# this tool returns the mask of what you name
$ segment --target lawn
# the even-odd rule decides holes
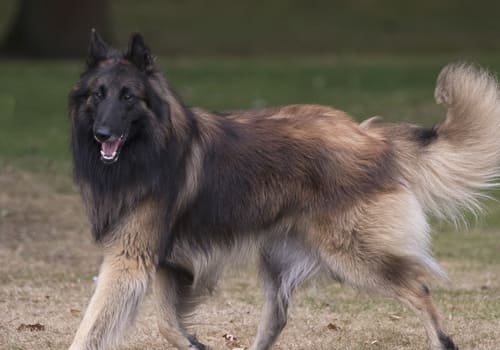
[[[92,292],[92,279],[97,273],[101,253],[92,245],[88,228],[77,194],[72,186],[68,144],[69,122],[66,114],[67,94],[82,68],[81,62],[64,62],[1,61],[0,67],[0,281],[0,349],[67,349]],[[317,103],[333,105],[350,113],[358,121],[378,114],[389,120],[404,120],[429,125],[444,119],[444,110],[433,102],[434,82],[439,69],[454,57],[430,55],[421,56],[342,55],[322,57],[237,59],[160,58],[158,62],[187,104],[218,110],[250,108],[295,103]],[[436,222],[433,248],[438,260],[449,273],[451,282],[434,286],[436,300],[441,306],[450,332],[462,349],[497,349],[500,342],[500,205],[489,201],[487,215],[468,230],[454,231],[447,225]],[[307,283],[297,294],[290,315],[290,321],[278,344],[277,349],[425,349],[424,330],[413,314],[395,302],[358,293],[348,288],[321,279]],[[225,332],[237,336],[242,346],[248,346],[255,331],[261,299],[253,267],[248,265],[239,272],[229,271],[212,298],[204,304],[194,319],[198,336],[216,349],[226,349]],[[154,308],[148,299],[123,349],[156,349],[169,347],[158,334],[154,320]],[[499,56],[472,56],[475,61],[500,72]],[[43,330],[29,331],[21,326],[38,324],[44,326]]]
[[[348,112],[358,121],[374,115],[380,115],[389,120],[404,120],[430,125],[444,117],[443,109],[434,103],[433,94],[434,83],[438,72],[448,62],[461,57],[447,55],[437,56],[369,56],[341,55],[294,58],[284,57],[249,59],[181,59],[159,59],[159,63],[171,83],[188,105],[198,106],[213,110],[240,109],[296,103],[317,103],[331,105]],[[68,147],[68,120],[66,112],[68,91],[76,81],[84,62],[2,61],[0,65],[1,84],[0,89],[0,157],[16,162],[32,163],[32,160],[67,162],[69,158]],[[500,70],[500,56],[472,56],[472,59],[494,70]]]

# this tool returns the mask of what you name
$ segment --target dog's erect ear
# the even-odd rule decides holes
[[[108,46],[96,31],[94,28],[91,31],[90,43],[89,48],[87,60],[87,68],[93,68],[101,61],[106,59],[108,54],[109,48]]]
[[[125,58],[135,65],[138,69],[146,73],[151,71],[154,67],[154,59],[151,53],[149,48],[145,44],[142,35],[138,33],[133,33],[130,37],[128,49]]]

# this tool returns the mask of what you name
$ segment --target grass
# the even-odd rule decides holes
[[[39,348],[66,349],[69,344],[92,292],[92,276],[97,275],[101,252],[93,246],[78,197],[71,185],[66,95],[79,74],[81,62],[64,62],[1,61],[0,69],[0,233],[0,348],[9,350]],[[390,120],[407,120],[430,126],[444,117],[444,110],[435,104],[432,97],[435,78],[440,68],[453,58],[448,55],[400,56],[341,56],[253,59],[172,59],[160,58],[159,63],[187,103],[211,109],[238,109],[294,103],[319,103],[333,105],[347,111],[360,121],[376,114]],[[388,349],[425,349],[425,338],[421,325],[412,313],[393,301],[371,297],[321,279],[308,284],[297,293],[288,325],[278,344],[278,349]],[[450,332],[463,349],[496,350],[500,341],[500,263],[498,229],[500,222],[500,205],[490,201],[488,215],[468,232],[454,232],[446,225],[436,225],[433,249],[439,261],[449,273],[451,283],[434,286],[434,293],[443,310]],[[198,336],[216,349],[227,348],[222,335],[227,332],[238,336],[242,345],[249,346],[258,322],[258,309],[262,301],[253,267],[247,266],[240,272],[228,272],[217,292],[200,310],[194,319]],[[168,347],[156,330],[154,306],[149,298],[123,349],[151,349]],[[500,72],[499,57],[482,55],[471,58]],[[16,330],[23,324],[44,324],[45,331],[31,332]]]
[[[249,59],[223,58],[160,58],[159,63],[171,83],[178,91],[188,105],[198,106],[213,110],[242,109],[296,103],[316,103],[335,106],[348,112],[358,121],[376,115],[380,115],[389,120],[403,120],[430,126],[444,118],[444,110],[435,104],[433,97],[434,83],[438,72],[448,62],[459,58],[454,55],[370,55],[338,55],[334,56],[289,57]],[[69,132],[69,119],[67,115],[67,95],[71,87],[77,80],[84,62],[65,61],[53,62],[21,61],[3,61],[0,65],[0,74],[2,81],[0,88],[0,164],[12,164],[23,169],[43,173],[70,173]],[[476,61],[496,71],[500,71],[500,56],[490,55],[474,55],[460,58]],[[70,185],[58,182],[61,190],[68,190]],[[494,224],[500,224],[499,218]]]
[[[333,105],[348,112],[359,120],[375,115],[381,115],[390,120],[407,120],[429,125],[443,118],[443,110],[435,104],[432,96],[435,78],[440,68],[455,57],[445,56],[424,56],[420,57],[400,56],[320,56],[309,58],[292,59],[287,57],[268,59],[160,59],[160,64],[172,84],[188,104],[216,110],[249,108],[296,103],[316,103]],[[83,64],[79,62],[2,61],[0,67],[2,82],[0,89],[0,157],[32,167],[52,162],[67,163],[69,158],[68,146],[69,122],[66,111],[68,92],[77,79]],[[497,57],[475,57],[480,62],[495,69],[500,68]]]
[[[26,350],[36,348],[59,350],[66,349],[71,341],[93,289],[92,277],[97,274],[100,261],[100,251],[92,244],[78,196],[74,193],[60,193],[38,176],[11,168],[0,168],[0,179],[0,282],[0,348],[7,350]],[[421,325],[413,313],[394,301],[366,295],[327,280],[320,279],[309,282],[296,293],[288,324],[276,347],[281,350],[326,349],[336,348],[350,350],[370,349],[405,350],[426,349],[425,335]],[[444,314],[448,330],[462,349],[493,350],[498,348],[500,320],[500,263],[498,231],[476,230],[467,233],[446,231],[435,234],[434,249],[438,260],[449,273],[451,283],[434,286],[433,293]],[[262,304],[254,266],[248,265],[238,271],[228,270],[215,294],[200,307],[193,320],[194,330],[198,336],[215,349],[227,349],[226,343],[222,336],[227,333],[237,336],[242,346],[249,346],[258,323],[258,311]],[[157,330],[155,319],[155,305],[147,298],[136,324],[127,336],[127,340],[119,349],[135,350],[164,348],[170,349]],[[39,324],[45,326],[44,330],[31,332],[18,328],[23,324]]]

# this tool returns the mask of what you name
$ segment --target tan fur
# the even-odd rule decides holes
[[[360,127],[364,128],[368,128],[374,124],[375,124],[382,121],[382,118],[379,116],[375,116],[368,119],[367,119],[360,123]]]
[[[387,135],[393,137],[406,181],[414,190],[426,212],[442,218],[447,218],[456,222],[462,220],[461,208],[477,213],[480,209],[479,199],[486,197],[482,191],[494,186],[500,172],[500,148],[498,144],[500,129],[500,94],[495,76],[480,68],[465,64],[453,64],[444,68],[439,75],[435,92],[436,101],[447,106],[447,118],[442,124],[437,126],[438,139],[427,147],[426,151],[422,152],[408,139],[404,127],[397,126],[372,125]]]
[[[160,330],[169,342],[180,349],[204,349],[203,345],[186,333],[186,319],[203,296],[213,289],[224,267],[256,252],[259,258],[260,272],[265,294],[265,304],[262,317],[252,350],[270,350],[286,323],[287,307],[293,291],[300,283],[320,270],[324,270],[335,278],[357,288],[394,297],[413,309],[422,321],[427,332],[431,350],[458,349],[444,332],[438,309],[434,305],[426,285],[430,279],[446,277],[430,254],[428,214],[455,218],[460,208],[475,209],[483,189],[488,188],[499,174],[500,148],[497,141],[500,134],[500,103],[497,83],[489,73],[464,65],[453,65],[444,69],[437,80],[436,99],[448,107],[448,118],[436,129],[426,130],[413,125],[384,123],[376,116],[360,124],[353,122],[346,113],[328,107],[313,105],[293,105],[268,109],[217,114],[194,108],[187,113],[162,79],[153,79],[152,86],[171,107],[171,126],[166,135],[174,135],[180,141],[190,140],[183,165],[186,174],[168,214],[174,219],[194,206],[207,183],[215,183],[221,191],[246,175],[244,198],[222,197],[233,202],[215,202],[214,198],[203,199],[212,205],[219,205],[218,210],[233,213],[228,222],[210,227],[212,217],[204,220],[202,226],[189,226],[212,208],[207,206],[180,222],[163,259],[159,258],[163,226],[161,221],[164,214],[159,203],[145,198],[105,239],[105,257],[97,289],[70,350],[104,349],[113,344],[123,330],[132,320],[149,283],[154,280],[155,299],[158,305]],[[227,183],[203,182],[212,175],[204,172],[209,168],[205,153],[217,149],[220,153],[217,165],[231,170]],[[237,225],[251,215],[263,222],[253,230]],[[232,144],[224,144],[224,126],[238,135]],[[196,120],[196,139],[189,139],[189,116]],[[86,189],[81,186],[85,201],[95,201]],[[225,236],[208,229],[224,229],[229,226]],[[208,231],[202,233],[189,231],[190,227]]]
[[[133,322],[138,306],[146,293],[147,287],[154,274],[158,263],[157,248],[159,244],[159,232],[155,232],[157,227],[153,203],[147,202],[142,205],[112,233],[117,238],[105,244],[104,253],[104,260],[101,267],[96,290],[88,306],[83,320],[71,346],[70,350],[81,350],[106,348],[115,345],[126,327]]]
[[[177,312],[174,306],[178,301],[175,279],[174,281],[166,269],[158,269],[154,283],[154,295],[158,308],[158,320],[159,330],[169,343],[180,349],[186,349],[190,348],[190,343],[187,338],[187,334],[182,329],[180,324],[179,324]]]
[[[184,205],[192,200],[194,195],[196,195],[200,181],[201,174],[202,168],[202,161],[203,153],[202,149],[200,145],[194,142],[191,147],[191,152],[189,156],[188,164],[186,166],[186,173],[187,175],[185,187],[183,194],[181,196],[182,200],[179,204],[179,210]]]

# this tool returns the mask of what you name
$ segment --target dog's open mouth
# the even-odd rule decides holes
[[[112,137],[110,141],[102,142],[101,145],[101,150],[100,152],[101,156],[101,160],[106,164],[110,164],[116,162],[118,159],[121,148],[124,143],[126,138],[125,133],[119,137]]]

